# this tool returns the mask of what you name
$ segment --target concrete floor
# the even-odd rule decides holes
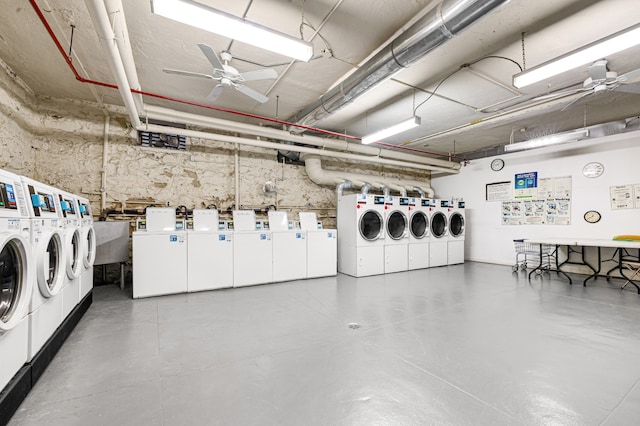
[[[591,287],[572,286],[554,275],[528,281],[522,273],[513,275],[509,266],[469,263],[462,265],[357,279],[345,276],[228,290],[136,300],[113,285],[95,288],[94,303],[14,417],[9,425],[397,425],[449,424],[454,425],[606,425],[638,424],[640,415],[640,297],[631,289],[622,291],[600,279]]]

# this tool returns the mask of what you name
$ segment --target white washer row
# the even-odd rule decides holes
[[[289,221],[286,212],[269,211],[269,221],[257,220],[252,210],[233,211],[233,221],[220,221],[217,210],[197,209],[193,210],[193,219],[177,221],[174,208],[147,208],[145,220],[138,220],[133,237],[133,297],[137,298],[251,285],[336,275],[337,241],[337,230],[323,229],[317,220],[315,213],[300,212],[300,222]]]
[[[404,271],[446,265],[464,263],[465,205],[463,201],[389,196],[366,194],[351,194],[338,197],[338,204],[338,272],[357,277]]]
[[[0,169],[0,360],[0,391],[24,364],[34,358],[70,313],[90,291],[93,285],[92,268],[95,255],[95,237],[93,233],[93,222],[88,200],[41,183]]]

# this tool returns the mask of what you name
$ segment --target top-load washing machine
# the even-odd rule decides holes
[[[385,223],[384,262],[384,273],[390,273],[404,271],[408,270],[409,219],[409,197],[403,197],[387,196],[385,202]]]
[[[63,246],[65,253],[65,278],[62,289],[63,311],[63,318],[67,317],[80,301],[80,276],[83,266],[83,257],[84,245],[82,240],[80,224],[81,222],[81,216],[80,209],[77,197],[73,194],[58,190],[59,197],[62,216],[62,225],[64,238],[63,242]]]
[[[80,276],[80,291],[79,300],[83,300],[93,287],[93,269],[96,253],[96,238],[93,223],[93,213],[88,199],[82,197],[78,197],[78,205],[80,213],[80,225],[82,253],[82,268]]]
[[[224,227],[220,229],[219,215],[217,209],[193,209],[193,229],[187,231],[188,247],[188,278],[187,291],[190,292],[210,290],[222,288],[228,288],[233,286],[233,233]]]
[[[408,266],[409,270],[421,269],[429,267],[430,219],[430,200],[421,198],[410,198],[409,217],[409,240],[408,251],[409,255]]]
[[[431,213],[430,232],[429,265],[431,267],[443,266],[448,264],[447,255],[448,257],[448,220],[449,200],[430,199],[430,208]]]
[[[313,212],[299,212],[299,218],[301,231],[306,233],[307,255],[307,265],[306,278],[313,278],[337,275],[337,229],[323,229],[322,222],[317,221],[317,215]]]
[[[464,263],[465,229],[465,202],[461,200],[451,200],[449,206],[448,229],[448,264],[450,265]]]
[[[23,188],[31,221],[31,242],[34,252],[34,258],[36,265],[34,285],[29,311],[29,360],[33,359],[63,321],[63,308],[62,291],[66,275],[66,255],[62,222],[62,212],[59,196],[56,189],[36,181],[23,177]]]
[[[29,215],[20,176],[0,169],[0,355],[0,393],[28,360],[29,334],[28,314],[32,293],[35,265],[33,257],[33,250],[30,240],[30,224]]]
[[[132,243],[133,277],[133,297],[138,298],[187,292],[187,237],[183,220],[177,220],[174,208],[150,208],[146,208],[146,215],[145,220],[138,220],[136,226],[137,230],[133,232]]]
[[[295,226],[297,222],[289,221],[287,212],[271,210],[268,213],[269,224],[272,237],[273,261],[273,281],[278,282],[302,279],[306,278],[307,272],[307,250],[306,235],[302,230]]]
[[[384,263],[385,225],[384,219],[385,197],[381,195],[363,194],[350,194],[339,197],[338,201],[337,216],[338,232],[340,236],[338,240],[338,271],[355,277],[383,274],[385,270]]]
[[[264,226],[264,221],[257,221],[253,210],[237,210],[233,212],[234,240],[234,287],[238,287],[269,283],[273,281],[273,252],[271,231]]]

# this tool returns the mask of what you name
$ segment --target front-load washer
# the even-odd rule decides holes
[[[447,255],[448,257],[448,212],[449,200],[431,199],[429,208],[431,213],[430,234],[429,261],[429,267],[443,266],[448,264]]]
[[[313,278],[331,276],[337,275],[337,229],[323,229],[322,222],[318,221],[315,212],[299,212],[300,227],[301,231],[306,233],[307,255],[307,265],[306,278]]]
[[[429,209],[430,205],[429,199],[417,198],[410,198],[409,234],[408,255],[409,253],[408,266],[409,270],[423,269],[429,267],[430,220],[430,213]]]
[[[83,244],[80,225],[81,221],[81,216],[79,203],[76,195],[58,190],[58,193],[62,215],[62,225],[64,237],[63,246],[65,253],[65,278],[62,289],[63,313],[63,319],[67,317],[80,301],[80,276],[83,266]]]
[[[448,264],[450,265],[464,263],[465,231],[465,202],[460,200],[452,200],[449,207],[448,228],[448,241],[447,245],[448,249]]]
[[[66,275],[66,262],[65,240],[62,221],[62,212],[59,196],[56,189],[36,181],[23,177],[22,181],[31,223],[31,243],[33,247],[36,267],[29,313],[29,360],[33,359],[63,321],[63,306],[62,291]]]
[[[214,209],[193,209],[193,229],[187,231],[188,253],[187,291],[191,292],[211,290],[223,288],[229,288],[233,286],[233,233],[227,230],[223,222],[221,227],[218,210]]]
[[[408,270],[409,219],[409,197],[403,197],[387,196],[385,202],[385,224],[384,263],[384,273],[390,273],[404,271]]]
[[[234,287],[239,287],[269,283],[273,281],[273,259],[272,236],[271,231],[265,228],[264,221],[256,221],[254,210],[234,210],[233,214],[234,240]]]
[[[34,279],[35,265],[30,237],[31,224],[20,176],[0,169],[0,360],[0,393],[28,360],[29,334],[28,316]]]
[[[300,229],[296,229],[295,221],[289,221],[287,213],[283,211],[269,210],[268,215],[269,224],[272,237],[273,261],[273,281],[276,282],[297,280],[306,278],[307,272],[307,251],[306,234]]]
[[[183,293],[187,292],[187,237],[183,220],[177,220],[174,208],[150,208],[146,208],[146,216],[144,221],[138,221],[132,239],[133,281],[133,297],[136,298]]]
[[[337,216],[338,232],[338,272],[357,277],[376,275],[384,273],[384,252],[385,234],[384,215],[385,199],[384,195],[362,194],[341,195],[338,200]]]
[[[80,213],[80,219],[82,265],[80,277],[80,289],[79,300],[83,300],[86,296],[93,288],[93,269],[96,253],[96,238],[93,223],[94,223],[92,210],[88,199],[82,197],[78,197],[78,205]]]

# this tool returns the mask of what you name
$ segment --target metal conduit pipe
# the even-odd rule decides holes
[[[439,4],[376,54],[340,83],[326,93],[318,100],[287,121],[309,126],[341,109],[403,69],[410,66],[499,6],[510,0],[442,0]],[[302,129],[292,127],[291,131],[302,132]]]
[[[386,197],[390,196],[390,187],[386,185],[382,185],[381,188],[382,191],[384,196]]]
[[[336,186],[336,193],[339,198],[343,195],[343,191],[346,189],[351,189],[352,187],[352,181],[348,180],[345,180]]]
[[[420,198],[425,198],[425,193],[420,187],[416,186],[412,188],[414,189],[413,190],[417,192],[420,196]]]
[[[372,186],[370,183],[366,183],[366,182],[362,185],[361,190],[361,194],[365,195],[368,194],[368,193]]]

